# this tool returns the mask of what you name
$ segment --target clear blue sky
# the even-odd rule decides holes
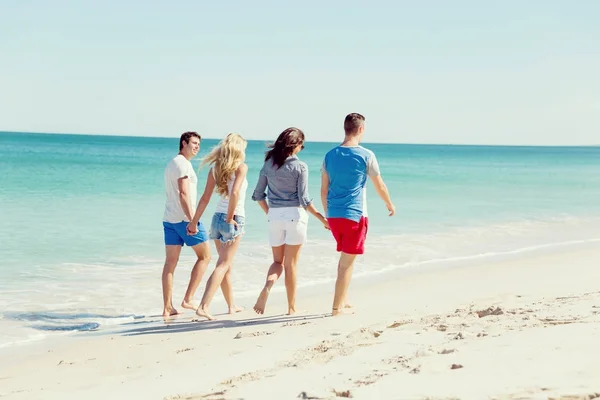
[[[377,142],[518,144],[600,144],[600,0],[493,0],[353,1],[85,1],[16,1],[1,2],[0,16],[0,130],[166,136],[178,136],[183,130],[196,130],[208,137],[221,137],[233,130],[250,139],[270,139],[289,126],[302,127],[310,140],[338,141],[341,137],[343,117],[349,112],[360,112],[367,117],[366,141]]]

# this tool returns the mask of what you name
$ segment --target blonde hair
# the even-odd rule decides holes
[[[215,190],[220,195],[227,197],[229,193],[228,186],[228,180],[232,177],[239,166],[244,162],[245,156],[245,151],[247,144],[246,140],[239,134],[230,133],[202,159],[202,165],[212,165],[214,178],[216,183]]]

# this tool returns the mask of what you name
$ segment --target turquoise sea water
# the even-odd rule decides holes
[[[178,138],[155,138],[9,133],[0,133],[0,346],[30,341],[62,332],[96,329],[161,311],[160,275],[163,261],[162,218],[164,204],[163,171],[166,164],[178,151]],[[390,270],[506,253],[532,248],[600,238],[600,147],[518,147],[364,144],[376,153],[383,175],[399,213],[391,219],[371,186],[368,193],[370,225],[367,254],[360,259],[355,272],[358,277]],[[246,158],[249,168],[247,202],[247,230],[234,266],[236,296],[249,307],[262,284],[270,255],[265,232],[265,216],[250,198],[261,164],[266,141],[250,141]],[[308,243],[301,256],[299,284],[305,287],[333,280],[337,258],[332,237],[311,218]],[[310,167],[310,192],[320,210],[319,169],[324,155],[335,143],[308,142],[300,156]],[[191,251],[185,248],[175,278],[175,302],[180,302],[192,262]],[[204,139],[199,156],[205,154],[218,141]],[[202,192],[207,170],[199,169],[199,188]],[[202,219],[208,225],[215,202]],[[215,307],[223,300],[217,295]],[[204,280],[196,296],[201,296]],[[199,168],[199,157],[192,163]]]

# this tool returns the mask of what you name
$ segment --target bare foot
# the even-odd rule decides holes
[[[296,310],[295,307],[289,307],[288,310],[287,315],[292,315],[296,314]]]
[[[196,310],[198,309],[198,305],[192,301],[188,302],[184,300],[183,300],[181,304],[181,306],[185,309]]]
[[[338,308],[340,309],[333,308],[332,311],[332,316],[349,315],[354,314],[354,311],[350,311],[346,308]]]
[[[229,314],[233,314],[238,313],[242,311],[244,311],[245,308],[244,307],[234,306],[229,308]]]
[[[253,308],[256,313],[259,314],[263,314],[265,310],[266,306],[266,303],[269,295],[269,291],[267,288],[263,288]]]
[[[349,303],[345,303],[341,305],[341,308],[347,308],[345,309],[353,308],[353,305]]]
[[[168,317],[176,315],[180,314],[179,313],[177,310],[171,307],[167,308],[165,308],[164,307],[162,316],[164,317]]]
[[[208,320],[213,320],[217,319],[215,318],[209,313],[207,309],[201,306],[196,310],[196,314],[201,317],[205,318]]]

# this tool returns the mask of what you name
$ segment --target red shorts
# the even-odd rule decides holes
[[[347,254],[358,255],[364,253],[364,246],[367,234],[368,226],[368,218],[362,216],[359,222],[344,218],[328,218],[329,227],[337,243],[337,251],[346,253]]]

